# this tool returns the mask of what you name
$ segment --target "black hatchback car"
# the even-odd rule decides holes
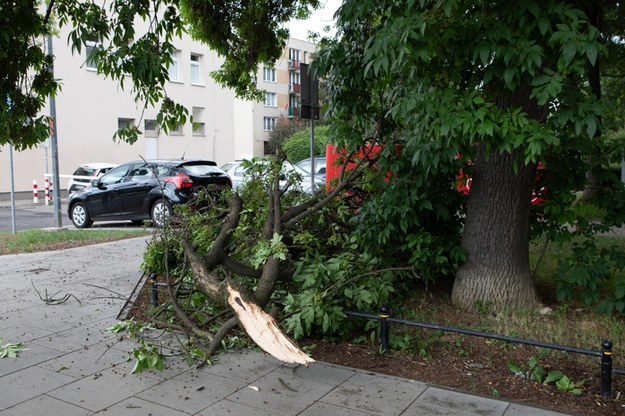
[[[203,189],[210,191],[231,188],[231,182],[227,174],[216,166],[216,162],[201,160],[141,160],[120,165],[112,169],[104,175],[92,181],[90,186],[71,195],[68,200],[68,216],[77,228],[89,228],[94,221],[107,221],[128,220],[139,223],[151,218],[155,226],[162,227],[173,206],[190,202],[199,191]]]

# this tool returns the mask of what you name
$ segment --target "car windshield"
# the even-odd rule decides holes
[[[91,176],[95,174],[96,170],[95,168],[85,167],[80,166],[74,173],[74,176]]]
[[[316,174],[325,173],[326,160],[324,157],[315,158],[315,170]],[[302,160],[296,163],[295,166],[299,167],[305,170],[310,174],[311,168],[312,163],[310,158]]]

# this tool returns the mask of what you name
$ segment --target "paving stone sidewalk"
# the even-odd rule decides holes
[[[411,380],[396,378],[317,362],[308,367],[285,365],[260,351],[244,350],[224,354],[216,359],[214,365],[196,369],[175,358],[169,358],[165,371],[130,374],[133,364],[126,359],[134,344],[105,330],[116,323],[116,318],[141,276],[139,269],[146,241],[144,237],[124,241],[53,252],[0,256],[0,335],[3,343],[24,342],[28,349],[15,358],[0,359],[0,416],[45,414],[54,416],[117,415],[167,416],[190,415],[206,416],[215,415],[267,416],[272,415],[333,416],[402,415],[558,416],[562,414],[500,400],[462,393]],[[48,306],[40,300],[37,290],[42,297],[61,298],[68,294],[72,295],[64,304]]]

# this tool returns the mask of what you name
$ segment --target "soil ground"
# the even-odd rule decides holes
[[[392,350],[389,354],[381,355],[377,346],[367,341],[360,343],[337,340],[311,339],[300,340],[299,344],[311,351],[314,360],[400,377],[408,378],[490,397],[499,398],[578,415],[625,416],[625,375],[615,374],[612,379],[612,394],[610,398],[603,398],[600,393],[600,358],[560,352],[543,353],[534,347],[477,337],[422,329],[403,330],[394,325],[392,331],[404,342],[405,350]],[[545,385],[514,374],[508,367],[510,361],[527,372],[532,357],[540,357],[540,363],[547,371],[559,370],[581,389],[581,394],[577,395],[560,389],[553,384]],[[480,313],[471,314],[451,307],[445,294],[439,294],[427,297],[429,304],[420,303],[420,308],[437,307],[437,324],[470,328],[472,323],[480,321]],[[149,320],[149,315],[144,314],[151,304],[149,291],[145,286],[140,292],[128,315],[138,320]],[[615,357],[614,367],[625,367],[623,357]],[[571,330],[575,328],[575,316],[570,316]]]

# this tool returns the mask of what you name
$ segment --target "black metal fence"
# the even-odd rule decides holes
[[[612,369],[612,363],[613,359],[612,352],[612,342],[608,340],[603,340],[601,344],[601,351],[591,350],[514,337],[482,332],[473,330],[439,325],[395,318],[390,317],[389,307],[381,307],[379,315],[348,311],[344,312],[347,316],[379,320],[380,328],[380,344],[382,353],[386,353],[390,351],[390,345],[389,336],[391,324],[397,324],[443,331],[498,340],[513,343],[522,344],[573,353],[599,357],[601,360],[601,385],[600,390],[603,397],[610,397],[612,388],[612,375],[615,374],[625,375],[625,369]]]

